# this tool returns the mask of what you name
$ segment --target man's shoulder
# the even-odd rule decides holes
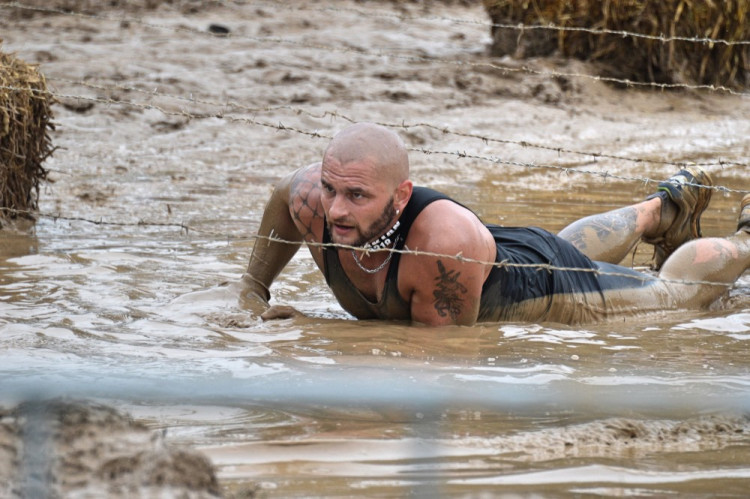
[[[410,243],[415,244],[427,251],[438,250],[445,250],[450,251],[457,248],[461,249],[483,240],[487,237],[487,229],[481,221],[473,211],[449,198],[445,197],[436,200],[424,207],[414,221],[409,232]]]
[[[290,174],[288,178],[290,185],[290,191],[293,196],[302,193],[307,193],[317,188],[319,190],[321,174],[321,163],[318,162],[298,169]]]
[[[301,168],[289,176],[289,201],[290,211],[297,227],[306,235],[306,239],[318,240],[323,236],[317,228],[318,224],[317,220],[322,220],[324,216],[323,209],[320,199],[321,194],[320,177],[321,167],[320,162]]]

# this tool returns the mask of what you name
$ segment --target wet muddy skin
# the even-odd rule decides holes
[[[489,25],[480,5],[328,1],[310,4],[163,5],[155,9],[98,10],[91,16],[12,13],[0,6],[2,50],[39,64],[56,96],[54,144],[60,147],[45,165],[52,171],[40,194],[40,217],[33,235],[0,234],[0,368],[6,412],[28,397],[91,399],[122,411],[170,445],[203,453],[214,467],[221,492],[228,496],[299,497],[347,495],[398,497],[411,493],[465,497],[503,493],[547,497],[619,495],[745,496],[750,475],[748,352],[750,345],[750,276],[744,275],[723,300],[704,311],[675,311],[585,327],[519,323],[440,328],[352,320],[335,302],[306,249],[300,250],[272,288],[273,303],[292,305],[309,316],[265,323],[238,305],[235,285],[246,266],[263,209],[275,182],[296,168],[319,160],[330,136],[353,120],[395,125],[409,147],[414,182],[443,191],[475,210],[488,223],[540,226],[556,232],[575,219],[643,199],[682,162],[703,162],[723,191],[716,193],[702,220],[704,235],[727,235],[735,229],[741,194],[750,190],[750,100],[746,97],[699,90],[670,92],[615,88],[588,77],[594,71],[583,63],[552,58],[523,61],[488,59]],[[10,478],[22,461],[17,423],[6,413],[0,424],[0,466]],[[624,264],[646,266],[652,249],[644,244]],[[515,68],[504,72],[486,63]]]

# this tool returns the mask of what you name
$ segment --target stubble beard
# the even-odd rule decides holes
[[[361,247],[377,238],[391,228],[390,225],[396,213],[393,203],[393,197],[387,203],[379,218],[374,222],[365,230],[361,230],[359,226],[354,227],[360,235],[355,241],[350,243],[352,246]],[[328,221],[329,232],[334,243],[343,243],[340,241],[336,241],[336,237],[333,229],[334,221]]]

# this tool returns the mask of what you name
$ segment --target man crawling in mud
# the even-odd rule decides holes
[[[283,318],[299,313],[290,307],[278,305],[269,308],[270,286],[304,241],[341,306],[358,319],[404,320],[427,325],[468,325],[484,322],[510,321],[553,322],[576,324],[653,311],[704,308],[719,298],[750,266],[750,194],[743,197],[737,232],[726,238],[700,238],[700,217],[710,201],[712,181],[707,172],[691,166],[659,184],[658,191],[637,204],[578,220],[555,235],[536,227],[507,227],[484,224],[472,211],[437,191],[412,185],[406,148],[396,133],[375,124],[359,123],[340,131],[328,145],[321,162],[297,170],[279,182],[267,206],[243,282],[242,301],[254,308],[261,302],[263,319]],[[654,244],[658,277],[617,265],[639,240]]]

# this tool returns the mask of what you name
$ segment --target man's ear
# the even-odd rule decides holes
[[[408,179],[401,182],[397,188],[394,194],[394,208],[400,212],[398,213],[403,213],[404,209],[408,202],[412,194],[413,188],[413,184],[411,180]]]

